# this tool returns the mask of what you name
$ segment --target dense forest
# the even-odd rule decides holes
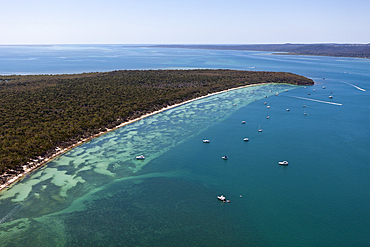
[[[102,73],[89,73],[69,75],[50,75],[0,76],[0,99],[1,103],[0,114],[0,173],[12,174],[21,173],[30,160],[39,157],[50,157],[55,151],[56,147],[64,148],[72,145],[83,139],[116,126],[124,122],[165,107],[214,92],[251,84],[264,83],[287,83],[299,85],[313,85],[313,81],[307,78],[290,73],[276,72],[257,72],[226,70],[133,70],[129,71],[117,71]],[[2,176],[0,182],[4,182],[10,177]]]
[[[326,56],[349,57],[370,58],[370,44],[262,44],[258,45],[157,45],[154,47],[173,48],[179,48],[202,49],[232,50],[266,51],[273,52],[283,52],[288,55],[309,55]]]

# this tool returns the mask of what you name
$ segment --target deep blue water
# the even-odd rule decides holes
[[[247,246],[370,246],[370,216],[370,106],[370,59],[275,55],[265,52],[141,48],[117,45],[75,46],[0,46],[0,74],[57,74],[128,69],[163,69],[220,68],[262,71],[283,71],[296,73],[313,79],[316,85],[309,87],[271,84],[230,91],[178,107],[106,134],[80,146],[56,159],[0,195],[0,242],[2,246]],[[231,203],[220,203],[215,196],[224,194]],[[143,161],[137,161],[133,157],[143,153],[147,158]],[[289,160],[289,166],[279,166],[278,161]],[[204,138],[210,139],[210,144],[201,143]],[[222,155],[230,156],[227,161],[221,159]],[[250,142],[242,141],[247,136]]]

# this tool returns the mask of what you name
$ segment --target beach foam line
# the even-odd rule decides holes
[[[339,103],[331,102],[318,100],[307,98],[295,96],[285,96],[288,97],[300,99],[312,101],[322,103],[330,104],[334,105],[338,105],[340,106],[343,104]]]
[[[366,91],[366,90],[361,88],[357,86],[344,81],[340,81],[348,85],[352,86],[361,91]]]

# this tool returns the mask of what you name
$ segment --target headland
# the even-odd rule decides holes
[[[108,132],[139,120],[192,101],[230,90],[265,83],[286,83],[298,85],[314,85],[312,80],[295,74],[280,72],[259,72],[228,70],[132,70],[130,71],[115,71],[103,73],[90,73],[67,75],[0,76],[0,92],[4,111],[0,117],[2,129],[0,138],[1,146],[0,166],[1,170],[0,191],[56,157],[81,144]]]

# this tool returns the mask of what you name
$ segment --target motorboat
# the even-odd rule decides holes
[[[323,85],[322,89],[326,89],[325,85],[324,87]]]
[[[271,106],[267,106],[268,110],[270,107]]]
[[[219,201],[230,203],[230,200],[227,200],[222,194],[221,196],[217,196],[218,200],[221,200]]]
[[[136,156],[136,159],[139,160],[144,160],[146,158],[142,155],[138,156]]]
[[[287,107],[286,111],[290,111],[289,107],[288,109]]]
[[[267,116],[266,119],[269,119],[271,117]]]
[[[279,165],[287,166],[288,165],[288,161],[281,161],[280,160]]]
[[[242,121],[242,124],[245,124],[246,122],[247,121]]]
[[[210,143],[210,140],[205,139],[204,138],[203,143]]]
[[[329,99],[332,99],[334,97],[331,95],[330,94]]]
[[[222,156],[222,159],[227,160],[228,158],[228,156],[224,155],[226,156]]]
[[[245,138],[243,139],[245,142],[249,141],[249,138]]]
[[[223,201],[221,202],[226,202],[226,200],[225,196],[221,195],[222,196],[217,196],[218,200]]]

